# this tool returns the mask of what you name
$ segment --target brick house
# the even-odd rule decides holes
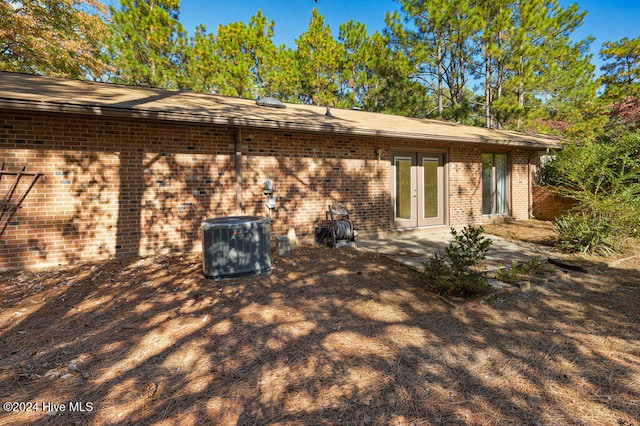
[[[44,172],[0,237],[0,269],[35,267],[121,256],[199,251],[202,219],[232,215],[268,215],[263,192],[265,180],[272,180],[278,205],[272,214],[272,238],[294,228],[299,239],[312,243],[315,228],[326,224],[327,204],[344,201],[360,233],[380,233],[430,230],[506,217],[529,219],[531,212],[533,171],[538,151],[561,146],[561,140],[550,137],[359,111],[287,104],[285,109],[258,105],[255,101],[205,94],[133,87],[0,72],[0,161],[6,169]],[[0,199],[6,193],[13,179],[4,175],[0,183]]]

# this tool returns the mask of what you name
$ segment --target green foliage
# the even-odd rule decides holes
[[[556,155],[545,155],[539,158],[539,162],[536,168],[535,181],[536,185],[541,186],[555,186],[559,185],[559,177],[560,173],[557,167],[558,167],[557,159]]]
[[[388,24],[389,30],[400,41],[399,45],[415,63],[417,77],[422,81],[427,91],[437,101],[437,116],[471,124],[483,124],[489,127],[502,127],[539,130],[538,123],[554,121],[563,122],[566,135],[593,138],[604,123],[596,96],[597,86],[588,50],[591,39],[574,42],[571,35],[582,24],[585,14],[574,4],[562,9],[557,0],[503,0],[481,1],[470,0],[442,1],[400,0],[405,26]],[[468,87],[471,80],[482,81],[481,92],[472,93]]]
[[[264,95],[273,96],[285,102],[300,103],[298,95],[300,84],[300,74],[295,51],[284,46],[279,46],[273,55],[266,57],[261,71],[263,86],[259,89]]]
[[[496,272],[496,279],[506,283],[513,284],[519,281],[519,276],[527,271],[526,266],[520,264],[516,261],[512,261],[509,268],[502,268],[500,265]]]
[[[343,48],[343,54],[340,65],[340,77],[339,100],[337,106],[348,108],[358,107],[370,111],[397,113],[407,115],[421,114],[423,107],[419,102],[425,100],[423,88],[417,83],[411,81],[412,64],[402,51],[390,49],[390,39],[376,31],[369,37],[364,24],[352,20],[341,25],[338,40]]]
[[[543,264],[539,256],[533,256],[529,258],[524,266],[525,271],[529,273],[534,274],[543,268]]]
[[[640,97],[640,37],[633,39],[625,38],[615,42],[604,42],[600,51],[600,57],[605,63],[602,67],[603,75],[600,82],[605,86],[604,98],[609,101],[616,101],[629,96]]]
[[[250,18],[248,25],[241,22],[233,23],[218,27],[215,46],[216,58],[220,66],[220,76],[222,83],[218,93],[231,96],[249,98],[259,95],[263,95],[259,89],[264,87],[267,68],[268,58],[272,58],[276,53],[276,49],[272,42],[274,21],[269,22],[259,9],[257,14]]]
[[[483,236],[484,230],[482,226],[476,227],[470,225],[464,227],[460,236],[454,228],[450,228],[453,239],[445,250],[445,254],[449,260],[453,270],[457,273],[461,273],[474,268],[477,263],[484,259],[488,250],[493,241]]]
[[[208,33],[204,25],[199,25],[189,43],[184,54],[184,62],[179,84],[181,89],[202,92],[220,93],[225,85],[224,77],[222,74],[222,64],[216,53],[216,42],[215,38],[212,34]]]
[[[574,251],[608,253],[617,249],[621,240],[627,237],[640,236],[640,131],[618,136],[606,136],[597,141],[587,142],[581,145],[572,145],[557,153],[553,166],[556,184],[555,192],[564,197],[572,199],[577,203],[572,212],[557,221],[558,236],[556,244],[565,250]]]
[[[412,63],[414,78],[419,80],[431,98],[435,99],[436,106],[428,112],[439,118],[447,118],[457,121],[466,120],[469,110],[465,104],[468,100],[469,94],[468,82],[471,78],[471,71],[475,67],[473,53],[476,46],[473,39],[479,28],[479,20],[470,1],[458,1],[454,2],[441,0],[427,2],[412,0],[401,0],[403,19],[408,25],[402,27],[399,14],[391,14],[387,16],[387,29],[397,49],[402,50]]]
[[[496,279],[506,283],[512,284],[512,285],[520,281],[522,274],[534,274],[541,270],[544,266],[539,256],[532,256],[523,264],[516,261],[512,261],[509,267],[504,267],[500,264],[495,273]]]
[[[296,54],[300,75],[300,97],[303,102],[318,105],[336,106],[338,99],[340,61],[343,56],[343,47],[332,37],[330,27],[324,24],[324,18],[314,7],[307,31],[296,40],[297,49]]]
[[[435,278],[435,284],[439,292],[447,295],[469,297],[487,294],[490,289],[485,278],[479,274],[475,273],[465,273],[467,274],[455,275],[446,275]]]
[[[607,119],[595,97],[595,82],[588,52],[590,40],[572,41],[572,32],[583,23],[584,14],[575,4],[562,9],[557,0],[430,0],[400,0],[401,11],[387,14],[385,30],[369,34],[364,24],[351,20],[340,25],[338,38],[334,38],[322,15],[314,8],[306,31],[297,38],[295,49],[273,45],[275,22],[267,20],[260,10],[247,21],[220,25],[213,35],[201,24],[190,38],[179,21],[180,0],[123,0],[107,10],[100,0],[24,1],[0,1],[0,6],[0,70],[81,78],[106,78],[123,84],[192,90],[249,98],[274,95],[284,101],[326,105],[420,117],[433,117],[467,124],[558,132],[567,136],[593,139]],[[607,95],[623,93],[615,87],[637,88],[637,40],[606,43],[601,53],[607,64],[604,68]],[[470,83],[482,82],[478,90]]]
[[[482,227],[466,226],[459,236],[455,229],[451,228],[452,239],[444,252],[440,251],[433,254],[425,264],[425,273],[428,277],[432,278],[437,289],[444,294],[466,296],[471,296],[485,293],[489,289],[486,280],[477,270],[476,266],[478,262],[484,259],[492,241],[482,235],[484,231]]]
[[[112,80],[122,84],[163,88],[178,88],[186,49],[186,34],[178,19],[179,13],[179,0],[120,0],[120,9],[111,7],[112,21],[110,25],[111,35],[108,39],[108,53],[115,71]]]
[[[615,226],[612,221],[605,217],[594,215],[590,215],[585,212],[581,212],[566,215],[556,219],[556,227],[557,231],[556,246],[561,249],[571,252],[591,253],[596,252],[607,255],[611,254],[615,251],[616,241],[614,231]]]
[[[250,19],[248,24],[237,22],[219,26],[216,35],[209,33],[203,25],[197,26],[195,35],[190,39],[184,55],[183,74],[179,84],[182,89],[209,92],[230,96],[249,98],[272,96],[286,102],[299,102],[297,95],[300,82],[297,61],[292,50],[282,46],[276,47],[273,43],[275,21],[269,21],[259,9]]]

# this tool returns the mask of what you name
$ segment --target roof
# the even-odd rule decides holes
[[[326,116],[326,107],[292,104],[286,104],[286,108],[273,108],[258,106],[256,101],[210,94],[128,86],[4,72],[0,72],[0,108],[21,110],[102,116],[187,122],[293,131],[316,132],[409,139],[415,140],[510,145],[541,149],[562,147],[563,140],[557,137],[469,126],[442,121],[413,118],[354,110],[331,108],[331,116]]]

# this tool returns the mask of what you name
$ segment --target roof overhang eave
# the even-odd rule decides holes
[[[210,114],[201,114],[185,113],[177,111],[163,111],[112,107],[97,105],[78,105],[74,104],[10,99],[0,99],[0,109],[53,113],[74,114],[115,118],[184,122],[248,128],[333,134],[343,134],[381,138],[393,138],[428,141],[513,146],[535,149],[547,149],[562,148],[563,144],[559,141],[542,142],[533,138],[529,139],[524,136],[519,139],[502,139],[405,132],[380,130],[361,128],[352,128],[324,123],[317,124],[246,118],[226,117]]]

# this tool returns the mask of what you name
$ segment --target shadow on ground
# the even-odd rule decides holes
[[[0,401],[65,403],[67,410],[0,413],[0,424],[357,424],[634,424],[640,415],[640,275],[637,269],[615,269],[589,274],[562,275],[556,280],[541,279],[532,291],[463,309],[454,309],[425,290],[419,274],[377,254],[353,249],[297,249],[290,258],[278,258],[272,274],[220,281],[203,278],[199,256],[121,260],[37,273],[0,273]],[[70,402],[90,402],[92,410],[70,411]]]

